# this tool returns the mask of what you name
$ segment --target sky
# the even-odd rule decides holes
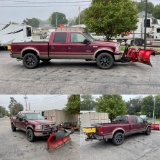
[[[42,111],[46,110],[50,110],[54,109],[61,110],[66,107],[67,101],[67,99],[69,95],[0,95],[0,106],[2,106],[6,108],[8,111],[8,106],[10,103],[10,97],[14,97],[14,98],[17,102],[22,104],[24,108],[25,111],[26,109],[26,103],[24,98],[25,96],[27,97],[26,102],[27,100],[27,108],[29,108],[29,103],[30,105],[30,109],[33,110]],[[141,97],[143,98],[149,95],[145,94],[147,95],[142,94],[138,94],[134,95],[128,94],[130,95],[122,95],[123,100],[127,102],[128,101],[129,101],[131,97],[131,99]],[[92,95],[96,98],[95,99],[99,97],[101,95]],[[155,96],[154,94],[153,96]]]
[[[68,95],[0,95],[0,106],[2,106],[6,108],[8,111],[8,106],[10,103],[10,97],[14,97],[14,98],[17,102],[22,104],[24,108],[25,111],[26,107],[26,103],[24,98],[25,96],[27,97],[26,102],[27,100],[27,108],[29,108],[29,103],[30,105],[30,109],[32,110],[36,110],[40,111],[45,110],[50,110],[54,109],[61,110],[65,107],[66,107]]]
[[[67,18],[67,19],[76,17],[79,13],[79,9],[81,11],[88,7],[91,3],[92,0],[0,0],[0,23],[5,24],[11,21],[12,22],[22,23],[24,19],[29,18],[38,18],[42,20],[44,20],[48,19],[53,12],[61,12],[65,14]],[[148,0],[148,2],[151,2],[156,5],[156,4],[160,4],[160,1],[158,0]],[[139,1],[141,0],[137,0]]]

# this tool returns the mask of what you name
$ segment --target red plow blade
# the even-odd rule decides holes
[[[122,62],[131,62],[129,61],[133,62],[137,62],[145,64],[152,66],[151,62],[150,61],[150,57],[151,55],[155,55],[155,51],[150,49],[143,49],[129,48],[129,46],[126,46],[125,50],[124,51],[123,57],[122,58]]]
[[[70,134],[74,133],[72,132],[74,131],[70,131],[62,130],[64,131],[59,131],[56,133],[50,134],[50,136],[47,141],[47,149],[56,149],[66,144],[70,141],[71,141]]]

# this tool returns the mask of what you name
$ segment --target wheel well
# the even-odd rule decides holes
[[[30,127],[27,127],[27,131],[29,129],[34,130]]]
[[[99,55],[102,53],[109,53],[113,58],[115,61],[115,58],[113,54],[113,52],[108,51],[104,50],[100,50],[102,51],[97,52],[95,58],[95,60],[98,56]]]
[[[23,57],[28,53],[32,53],[36,55],[38,55],[38,53],[36,51],[29,49],[27,50],[26,50],[22,53],[22,57]]]
[[[120,133],[124,134],[124,131],[122,130],[118,130],[114,132],[113,136],[113,138],[115,134],[119,132],[122,132]]]

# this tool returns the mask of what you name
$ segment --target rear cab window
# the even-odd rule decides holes
[[[135,124],[136,122],[137,124],[137,117],[135,116],[130,116],[130,119],[131,123]]]
[[[55,43],[66,43],[66,41],[67,33],[65,32],[59,32],[55,33],[53,41]]]

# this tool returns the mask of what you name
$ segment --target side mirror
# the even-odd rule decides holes
[[[85,39],[83,43],[89,45],[90,43],[90,41],[86,39]]]
[[[23,119],[21,118],[19,118],[19,121],[23,121]]]

